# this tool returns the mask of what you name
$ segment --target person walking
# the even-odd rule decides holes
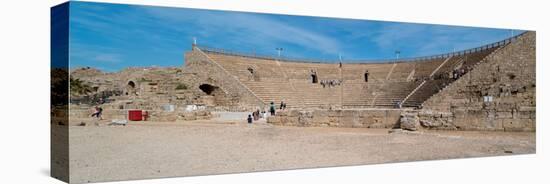
[[[274,116],[275,114],[275,107],[274,102],[271,102],[270,105],[270,112],[271,116]]]
[[[251,124],[253,120],[252,117],[253,116],[249,114],[247,120],[248,124]]]
[[[95,112],[90,116],[92,117],[96,116],[98,119],[102,120],[102,113],[103,109],[101,107],[97,106],[95,108]]]

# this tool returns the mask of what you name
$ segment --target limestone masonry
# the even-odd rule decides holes
[[[81,94],[71,91],[70,118],[83,118],[88,116],[92,107],[100,104],[104,110],[104,117],[112,119],[126,119],[128,110],[137,109],[148,111],[151,120],[168,121],[210,119],[213,111],[230,111],[251,112],[256,110],[267,111],[273,101],[277,110],[276,115],[268,118],[268,122],[277,125],[381,128],[465,130],[536,131],[536,97],[535,59],[536,41],[535,32],[527,32],[516,37],[465,51],[435,56],[386,62],[329,63],[311,62],[240,54],[193,45],[193,49],[185,53],[185,66],[170,68],[151,67],[143,68],[128,68],[119,72],[107,73],[91,68],[82,68],[71,71],[71,79],[89,86],[90,92]],[[280,112],[279,105],[283,101],[288,107]]]

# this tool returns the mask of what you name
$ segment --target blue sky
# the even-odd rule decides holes
[[[81,2],[72,1],[70,13],[70,62],[72,68],[88,66],[98,68],[105,71],[117,71],[127,67],[140,66],[182,66],[184,62],[184,52],[189,51],[194,36],[200,45],[248,53],[254,52],[261,55],[277,55],[275,48],[282,47],[284,57],[326,60],[337,60],[340,54],[343,60],[367,60],[390,59],[395,57],[395,50],[400,50],[401,58],[433,55],[467,49],[502,40],[520,32],[519,30],[497,29],[406,23],[296,16],[190,9],[116,4]]]

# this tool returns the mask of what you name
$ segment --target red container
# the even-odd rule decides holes
[[[131,121],[141,121],[142,119],[142,110],[129,110],[128,113],[128,119]]]

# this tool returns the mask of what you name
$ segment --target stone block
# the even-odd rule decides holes
[[[299,124],[299,117],[298,117],[286,116],[288,117],[283,117],[282,120],[284,125],[298,126]]]
[[[518,110],[521,111],[530,111],[534,112],[536,111],[536,107],[534,106],[520,106]]]
[[[328,111],[328,116],[331,117],[338,117],[342,116],[342,110],[330,110],[332,111]]]
[[[501,119],[513,118],[513,115],[511,111],[504,111],[502,112],[496,112],[496,117],[494,118]]]
[[[457,109],[453,110],[453,116],[456,118],[465,118],[467,113],[467,111],[463,109]]]
[[[316,117],[328,117],[329,113],[328,114],[328,110],[315,110],[312,112],[313,114],[314,119]]]
[[[277,116],[271,116],[267,117],[267,123],[268,123],[276,125],[280,125],[282,124],[281,121],[281,117]]]
[[[400,121],[400,125],[401,129],[414,131],[418,129],[419,121],[418,117],[415,115],[411,115],[405,114],[401,116]]]
[[[297,117],[300,115],[300,111],[298,110],[289,110],[291,111],[286,111],[288,112],[288,116]]]
[[[535,121],[534,121],[527,119],[503,119],[502,121],[502,125],[504,129],[504,131],[533,131],[535,128]]]
[[[327,116],[313,116],[312,121],[313,124],[319,125],[324,124],[328,124],[330,121],[329,117]]]

